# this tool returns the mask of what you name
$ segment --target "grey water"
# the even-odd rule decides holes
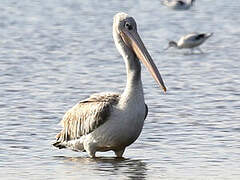
[[[196,1],[194,7],[187,11],[176,11],[163,7],[160,0],[144,1],[110,0],[49,0],[1,0],[0,5],[0,175],[1,179],[147,179],[240,179],[240,35],[240,1],[210,0]],[[79,101],[94,93],[108,91],[121,92],[125,86],[126,78],[124,62],[115,47],[112,37],[112,18],[118,11],[123,11],[134,17],[138,25],[138,30],[141,37],[160,71],[168,89],[167,94],[163,93],[146,69],[142,66],[142,78],[145,95],[145,100],[149,108],[149,113],[142,132],[137,141],[127,148],[123,159],[115,159],[113,152],[97,153],[98,159],[89,159],[86,153],[82,153],[56,149],[51,144],[60,128],[58,124],[65,112]],[[213,36],[202,45],[203,54],[190,54],[186,51],[171,49],[165,52],[161,51],[167,46],[168,40],[178,40],[181,36],[192,32],[214,32]]]

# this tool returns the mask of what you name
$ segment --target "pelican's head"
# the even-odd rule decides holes
[[[159,85],[163,88],[164,91],[166,91],[166,88],[159,72],[156,66],[147,50],[144,45],[137,31],[137,25],[133,17],[128,16],[126,13],[118,13],[114,16],[113,27],[113,36],[115,44],[118,50],[123,57],[130,56],[128,55],[133,54],[145,65]]]
[[[121,31],[125,30],[123,29],[133,30],[134,27],[136,32],[137,30],[137,26],[135,21],[133,17],[131,17],[127,14],[123,12],[119,12],[121,13],[117,13],[114,17],[113,28],[118,32],[116,33],[121,33]]]
[[[127,14],[122,12],[115,14],[113,21],[113,36],[115,44],[118,50],[123,57],[126,55],[127,55],[128,57],[132,51],[132,48],[128,45],[130,44],[124,41],[128,40],[125,38],[123,33],[127,31],[134,33],[137,33],[137,26],[135,20]],[[131,51],[129,53],[125,51]]]

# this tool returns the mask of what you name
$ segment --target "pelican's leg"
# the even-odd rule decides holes
[[[95,158],[96,156],[95,157],[96,149],[96,148],[94,144],[92,143],[84,142],[84,148],[88,154],[91,158]]]
[[[120,150],[115,150],[114,152],[117,157],[117,158],[121,158],[125,150],[125,148]]]
[[[87,150],[85,151],[88,153],[89,157],[94,158],[96,157],[95,154],[97,152],[93,151],[95,152]]]

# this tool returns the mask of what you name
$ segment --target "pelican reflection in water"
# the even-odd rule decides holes
[[[82,177],[89,176],[89,174],[92,174],[91,177],[97,179],[99,179],[98,172],[100,173],[105,172],[105,176],[108,176],[107,180],[108,179],[119,179],[119,177],[121,177],[120,179],[129,179],[145,180],[147,175],[147,165],[148,165],[144,160],[133,158],[134,159],[124,158],[119,158],[103,157],[92,159],[93,158],[78,157],[56,156],[54,156],[54,159],[62,161],[65,165],[61,173],[65,174],[71,172],[71,174],[78,174],[80,170],[81,171],[81,175]]]
[[[113,27],[113,36],[116,47],[126,63],[127,81],[126,86],[122,94],[114,93],[107,93],[93,94],[88,98],[79,102],[76,105],[66,112],[61,122],[62,128],[61,132],[57,134],[56,141],[53,145],[58,148],[69,148],[76,151],[86,151],[90,157],[95,157],[95,154],[98,150],[102,152],[111,150],[114,151],[117,157],[122,157],[123,154],[126,147],[133,143],[139,136],[142,130],[144,122],[148,112],[148,108],[144,101],[144,96],[141,78],[141,66],[140,61],[145,65],[159,85],[166,91],[166,88],[158,70],[137,32],[137,26],[133,17],[131,17],[124,13],[119,13],[114,16]]]

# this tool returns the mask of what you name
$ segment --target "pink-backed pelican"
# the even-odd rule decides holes
[[[191,49],[191,52],[193,52],[194,48],[195,48],[201,52],[202,53],[204,52],[198,47],[202,44],[210,37],[214,34],[212,33],[192,33],[181,37],[178,41],[178,42],[173,41],[169,41],[168,47],[165,50],[169,49],[170,47],[174,47],[178,49],[181,49],[186,48]]]
[[[144,45],[137,31],[137,26],[133,17],[131,17],[124,13],[118,13],[114,16],[113,25],[113,36],[116,47],[126,63],[127,79],[126,86],[122,94],[112,93],[106,93],[94,94],[88,98],[79,102],[69,110],[65,114],[61,122],[62,128],[61,132],[56,135],[56,141],[53,145],[59,148],[69,148],[76,151],[86,151],[90,157],[95,157],[95,153],[98,151],[114,151],[117,157],[122,157],[125,148],[131,144],[137,139],[141,132],[143,127],[144,121],[148,113],[148,109],[144,101],[144,96],[141,78],[141,65],[139,59],[145,65],[159,85],[166,91],[166,88],[159,72],[150,55]]]
[[[170,8],[177,10],[186,10],[190,8],[193,4],[195,0],[184,0],[186,1],[178,0],[164,0],[162,4]]]

